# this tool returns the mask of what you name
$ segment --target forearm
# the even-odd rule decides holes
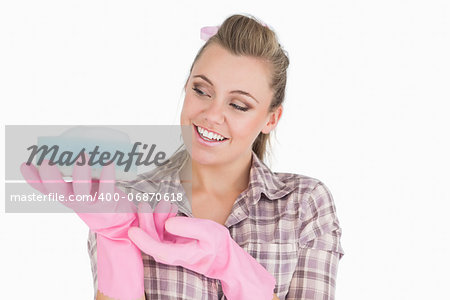
[[[142,258],[139,250],[127,240],[112,240],[101,235],[97,235],[97,263],[95,271],[97,275],[97,297],[100,293],[103,298],[96,298],[99,299],[131,300],[141,299],[145,299],[144,294],[143,265]]]

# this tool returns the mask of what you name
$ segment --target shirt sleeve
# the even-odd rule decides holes
[[[96,237],[96,233],[90,230],[89,231],[88,238],[87,242],[88,252],[90,258],[92,275],[93,275],[94,296],[94,300],[96,299],[97,291],[97,250]]]
[[[286,299],[295,299],[334,300],[335,292],[337,271],[339,262],[344,253],[340,243],[341,231],[333,199],[331,193],[323,183],[320,182],[312,189],[309,199],[300,205],[300,215],[301,223],[298,243],[299,247],[299,253],[298,262],[292,278]]]

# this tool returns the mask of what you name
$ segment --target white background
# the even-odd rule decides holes
[[[199,36],[201,26],[219,25],[228,15],[248,12],[274,28],[290,57],[285,112],[277,130],[272,170],[299,173],[321,179],[332,191],[343,231],[342,242],[346,254],[340,262],[336,294],[338,299],[443,299],[448,297],[449,259],[449,160],[450,6],[448,1],[282,1],[160,1],[156,4],[149,1],[0,1],[0,58],[1,140],[4,144],[4,125],[9,124],[177,124],[183,99],[182,88],[195,54],[203,43]],[[92,279],[86,243],[87,227],[75,214],[6,214],[0,214],[1,299],[92,299]],[[5,157],[2,145],[0,156]]]

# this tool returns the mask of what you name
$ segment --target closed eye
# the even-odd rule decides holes
[[[196,87],[191,88],[195,91],[195,93],[201,96],[208,96],[208,95]]]
[[[230,107],[231,106],[236,109],[240,111],[248,111],[249,108],[238,105],[234,103],[230,103]],[[194,86],[192,89],[192,90],[196,91],[194,92],[200,96],[206,96],[211,97],[205,93],[201,90]]]
[[[231,106],[238,110],[243,111],[247,111],[248,109],[247,107],[243,107],[238,105],[234,103],[230,103],[230,107]]]

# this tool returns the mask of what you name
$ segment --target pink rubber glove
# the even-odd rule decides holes
[[[91,180],[91,168],[87,165],[79,166],[75,164],[73,172],[73,183],[68,183],[63,180],[57,166],[48,166],[48,161],[44,161],[38,171],[34,165],[21,164],[22,175],[32,187],[44,194],[55,193],[64,195],[66,200],[71,195],[94,195],[97,191],[97,199],[93,202],[74,201],[60,202],[75,211],[91,230],[97,233],[97,267],[98,288],[100,292],[109,297],[122,300],[134,300],[144,297],[143,264],[140,250],[129,240],[127,232],[130,226],[137,226],[138,222],[135,205],[127,199],[127,195],[115,187],[115,173],[113,164],[103,167],[100,182]],[[117,201],[100,201],[99,196],[102,192],[105,198],[117,194],[121,197]]]
[[[237,244],[231,237],[227,228],[211,220],[176,216],[167,219],[165,226],[167,233],[162,241],[155,238],[153,234],[148,234],[155,229],[146,227],[149,222],[143,221],[147,216],[139,213],[140,227],[131,227],[128,232],[130,239],[144,252],[152,256],[156,261],[170,265],[181,266],[209,277],[221,280],[224,294],[229,300],[253,299],[272,300],[275,283],[275,278],[250,255]]]
[[[176,237],[167,232],[164,227],[166,220],[173,217],[177,215],[178,208],[177,206],[166,201],[159,201],[153,212],[151,206],[143,202],[139,203],[138,208],[138,213],[139,225],[141,228],[145,228],[147,234],[151,236],[151,238],[160,241],[166,241],[175,242],[175,238],[179,238],[179,242],[183,239],[181,237]]]

